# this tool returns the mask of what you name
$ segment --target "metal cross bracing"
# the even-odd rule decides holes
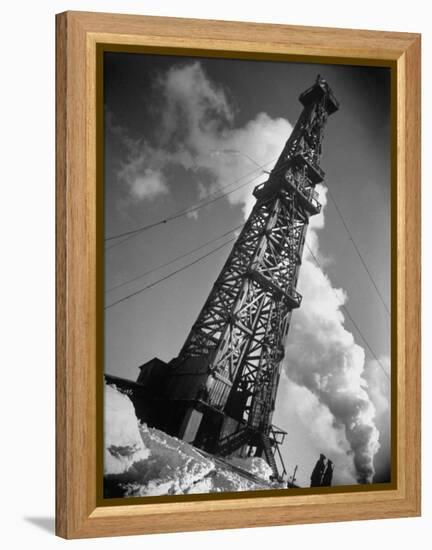
[[[285,343],[293,310],[301,306],[301,297],[296,288],[309,218],[321,209],[315,189],[316,184],[323,181],[324,175],[319,165],[324,128],[328,115],[337,110],[338,104],[326,82],[318,76],[316,83],[299,97],[305,107],[267,181],[255,188],[254,195],[257,200],[178,357],[176,365],[184,364],[191,358],[200,358],[207,363],[209,376],[206,386],[206,402],[212,407],[241,422],[241,428],[221,441],[215,451],[225,455],[246,444],[258,455],[264,455],[277,475],[277,467],[274,459],[276,440],[272,435],[272,420]]]

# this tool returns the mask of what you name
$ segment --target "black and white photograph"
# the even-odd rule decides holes
[[[377,66],[346,65],[105,51],[103,57],[104,337],[103,447],[105,499],[282,490],[287,494],[303,489],[373,486],[384,489],[392,482],[391,315],[391,69]]]

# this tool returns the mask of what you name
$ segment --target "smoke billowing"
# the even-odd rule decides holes
[[[355,342],[352,333],[345,328],[345,320],[342,308],[347,299],[343,290],[335,288],[315,260],[319,254],[319,241],[316,231],[324,226],[324,210],[316,219],[312,218],[308,233],[299,282],[299,290],[303,297],[301,308],[294,313],[287,342],[284,366],[287,376],[295,383],[308,389],[332,414],[334,429],[342,428],[350,449],[348,456],[352,456],[355,480],[360,483],[372,483],[375,470],[373,460],[379,448],[379,432],[375,424],[375,407],[368,393],[368,385],[364,377],[365,363],[364,349]],[[321,188],[320,195],[324,208],[326,203],[325,189]]]

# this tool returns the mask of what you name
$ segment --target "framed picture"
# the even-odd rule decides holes
[[[412,34],[73,12],[57,15],[57,476],[57,535],[70,538],[213,529],[420,515],[420,36]]]

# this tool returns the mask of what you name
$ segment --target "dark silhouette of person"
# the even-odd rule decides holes
[[[324,486],[331,486],[333,474],[334,467],[332,461],[328,459],[325,471],[324,472],[321,485]]]
[[[315,466],[312,472],[311,477],[311,485],[309,486],[314,487],[321,486],[322,478],[324,473],[325,467],[325,462],[324,462],[326,457],[322,454],[320,454],[320,457]]]

